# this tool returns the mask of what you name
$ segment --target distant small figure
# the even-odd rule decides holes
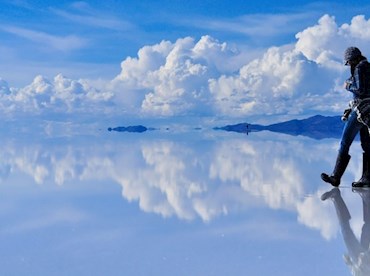
[[[350,108],[345,110],[342,119],[345,123],[335,166],[331,175],[322,172],[321,176],[322,180],[336,187],[340,185],[340,180],[346,169],[351,157],[349,154],[350,147],[357,134],[360,133],[361,144],[363,151],[363,170],[362,177],[357,181],[352,183],[352,187],[359,187],[370,186],[370,139],[368,127],[365,122],[360,119],[369,115],[370,111],[368,107],[370,107],[370,64],[357,47],[350,47],[345,50],[344,57],[345,66],[350,66],[350,70],[351,76],[345,81],[344,88],[353,94],[353,100],[349,103]]]

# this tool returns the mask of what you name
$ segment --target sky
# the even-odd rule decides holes
[[[327,1],[323,2],[301,1],[229,1],[218,0],[214,1],[112,1],[12,1],[2,0],[0,4],[0,97],[1,113],[11,117],[21,114],[56,115],[92,113],[97,114],[122,114],[145,117],[212,116],[245,118],[254,115],[281,115],[298,116],[314,114],[336,114],[345,108],[350,95],[342,90],[342,84],[348,73],[342,63],[343,50],[349,46],[358,46],[366,56],[370,51],[370,20],[365,16],[370,11],[370,5],[364,1]]]

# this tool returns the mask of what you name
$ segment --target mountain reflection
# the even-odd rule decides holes
[[[108,141],[99,137],[88,142],[76,140],[50,141],[36,143],[6,142],[1,150],[0,173],[3,182],[14,174],[30,176],[36,184],[53,183],[60,185],[75,183],[79,181],[100,181],[118,183],[122,188],[122,196],[129,201],[137,202],[141,210],[167,217],[173,216],[186,220],[200,219],[207,222],[219,216],[255,208],[266,208],[278,209],[297,214],[298,221],[306,226],[318,229],[327,240],[335,234],[335,222],[328,213],[328,206],[321,206],[319,197],[311,196],[318,193],[318,176],[324,166],[330,166],[335,154],[336,140],[325,140],[318,142],[309,138],[297,137],[287,140],[286,136],[270,136],[262,133],[247,137],[220,138],[180,139],[147,138],[139,139],[126,137],[121,140]]]
[[[342,233],[345,244],[349,254],[344,255],[344,259],[351,271],[353,275],[370,275],[370,251],[369,247],[370,243],[370,189],[354,189],[354,192],[358,194],[362,200],[363,214],[363,226],[362,226],[360,239],[357,239],[350,225],[351,215],[344,200],[343,200],[339,188],[335,188],[323,194],[321,198],[324,200],[330,199],[333,201]]]

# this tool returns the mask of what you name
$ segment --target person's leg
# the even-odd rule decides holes
[[[360,130],[361,146],[365,154],[366,152],[369,156],[370,154],[370,137],[369,130],[367,126],[363,125],[361,129]]]
[[[367,126],[363,126],[360,130],[361,145],[363,150],[363,158],[362,165],[363,167],[362,174],[361,178],[357,181],[352,183],[353,188],[354,187],[369,187],[370,185],[370,138]]]
[[[357,113],[354,111],[352,111],[345,125],[343,130],[340,144],[339,153],[340,154],[348,155],[349,153],[350,147],[352,144],[357,134],[361,131],[361,132],[363,136],[364,142],[363,146],[368,147],[369,151],[370,151],[370,140],[366,140],[366,136],[364,130],[364,125],[357,120]]]
[[[362,126],[357,120],[357,116],[356,112],[352,111],[345,125],[343,130],[342,135],[340,146],[334,169],[331,175],[324,173],[320,174],[323,181],[327,182],[336,187],[340,185],[340,181],[343,174],[348,164],[350,159],[349,150],[352,143],[357,134]]]

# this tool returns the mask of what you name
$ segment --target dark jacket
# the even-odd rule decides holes
[[[351,78],[347,81],[347,85],[346,89],[351,92],[353,93],[354,100],[355,99],[360,99],[369,98],[370,96],[370,64],[365,57],[364,59],[359,62],[355,67],[352,74]]]

